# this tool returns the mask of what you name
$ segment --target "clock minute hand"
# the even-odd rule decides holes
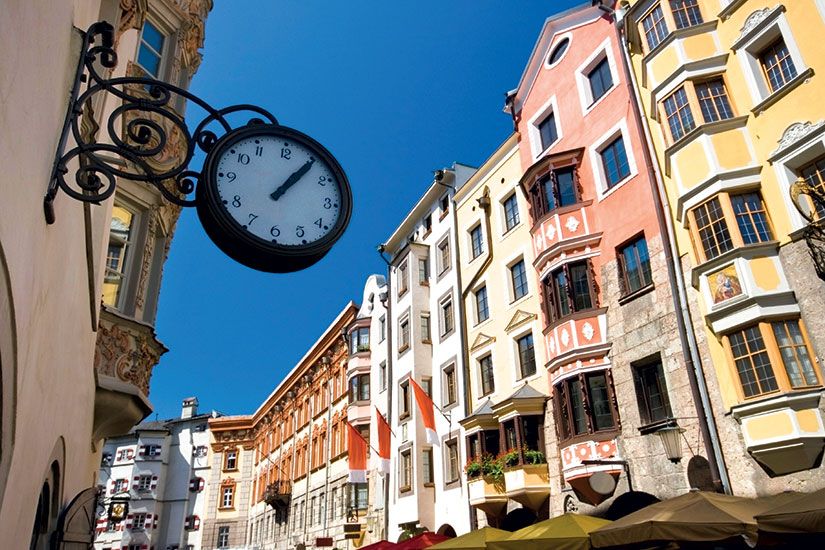
[[[311,158],[306,162],[296,171],[287,178],[275,191],[270,194],[271,198],[276,201],[293,185],[305,175],[310,169],[315,161],[315,158]]]

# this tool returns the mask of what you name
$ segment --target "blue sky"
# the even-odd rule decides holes
[[[349,229],[325,259],[305,271],[284,275],[260,273],[241,266],[222,254],[205,236],[193,208],[183,211],[165,268],[157,325],[158,336],[170,350],[154,370],[150,398],[160,419],[178,415],[183,397],[198,396],[202,410],[215,409],[228,414],[251,414],[349,301],[359,302],[367,275],[387,271],[374,248],[389,236],[432,181],[432,171],[458,162],[479,166],[512,131],[512,121],[502,110],[504,93],[517,84],[545,18],[578,3],[570,0],[503,2],[480,0],[403,2],[218,0],[208,20],[203,63],[190,89],[215,107],[242,103],[258,104],[272,112],[282,123],[310,134],[332,151],[348,174],[354,195],[354,210]]]

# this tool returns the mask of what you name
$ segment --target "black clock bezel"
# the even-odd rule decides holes
[[[196,194],[197,212],[207,234],[223,252],[243,264],[258,270],[273,272],[289,272],[305,268],[321,259],[346,230],[352,214],[352,194],[348,179],[338,161],[326,148],[313,138],[293,128],[272,124],[255,124],[238,129],[223,136],[208,153],[204,166],[203,175],[204,179],[197,187]],[[309,149],[330,168],[341,196],[338,220],[325,237],[304,245],[286,245],[272,242],[262,238],[245,229],[228,211],[217,190],[217,167],[221,159],[234,144],[256,136],[265,136],[295,141]]]

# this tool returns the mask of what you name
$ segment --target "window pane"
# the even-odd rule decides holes
[[[694,129],[695,123],[689,104],[686,92],[683,86],[664,100],[664,104],[665,112],[668,124],[673,141],[677,141],[688,132]]]
[[[727,119],[733,116],[723,79],[719,78],[709,81],[696,84],[695,89],[701,108],[703,116],[705,122],[709,122]]]
[[[558,136],[555,121],[554,113],[550,113],[538,126],[541,142],[542,150],[547,149],[551,144],[557,140]]]
[[[608,188],[612,187],[630,175],[630,171],[625,148],[622,137],[620,136],[603,149],[600,154]]]
[[[761,197],[758,193],[746,193],[731,196],[731,203],[736,216],[738,226],[743,240],[745,244],[749,244],[768,241],[773,239],[772,233],[768,224],[767,217]]]
[[[103,302],[107,305],[117,307],[120,299],[122,289],[127,278],[126,268],[131,250],[131,242],[134,236],[133,232],[136,219],[134,214],[121,206],[115,205],[112,212],[112,218],[110,224],[110,232],[103,289]]]
[[[607,384],[606,374],[601,374],[595,374],[587,376],[588,393],[592,414],[592,420],[595,431],[615,427]]]
[[[474,228],[470,231],[472,250],[472,257],[475,258],[479,256],[483,251],[484,244],[482,230],[480,224]]]
[[[588,432],[587,421],[584,408],[584,400],[581,385],[578,379],[574,379],[568,383],[568,387],[570,395],[570,405],[572,410],[573,418],[572,417],[574,434],[582,434]]]
[[[774,333],[791,386],[795,388],[818,385],[819,383],[811,358],[800,329],[798,321],[790,320],[791,321],[776,322],[772,324]]]
[[[694,209],[694,215],[698,232],[706,259],[712,259],[733,248],[733,246],[721,206],[718,198],[715,198]]]
[[[517,340],[517,344],[519,355],[519,362],[521,377],[525,377],[535,374],[536,369],[533,338],[532,334],[529,334]]]
[[[481,377],[482,393],[486,395],[493,392],[495,388],[492,360],[491,356],[487,355],[479,360],[480,373]]]
[[[729,335],[729,341],[745,397],[750,397],[777,390],[778,388],[764,343],[758,325]]]
[[[797,72],[789,51],[782,38],[780,38],[761,52],[760,59],[765,75],[771,91],[776,91],[796,76]]]
[[[817,190],[825,197],[825,157],[821,157],[800,169],[800,174],[810,186]],[[825,216],[825,204],[815,204],[816,215],[819,219]]]
[[[511,281],[512,283],[514,300],[517,300],[527,294],[528,290],[527,276],[524,261],[522,259],[511,267]]]
[[[566,206],[574,204],[577,202],[577,195],[575,187],[574,174],[573,169],[558,170],[555,173],[557,183],[559,202],[559,206]]]
[[[648,250],[645,238],[640,238],[621,250],[622,264],[624,281],[627,293],[631,293],[645,286],[652,284],[652,277]]]
[[[700,24],[703,22],[699,8],[696,0],[670,0],[670,4],[675,24],[678,29],[686,28]]]
[[[652,50],[664,39],[668,32],[661,6],[657,5],[642,21],[642,27],[649,49]]]
[[[516,193],[514,193],[504,201],[505,221],[506,230],[508,231],[518,224],[520,222],[518,208]]]
[[[588,76],[592,97],[594,102],[607,92],[606,91],[612,86],[612,78],[608,61],[606,57],[605,57],[592,69]]]
[[[584,264],[569,265],[570,276],[572,285],[572,295],[575,311],[580,311],[592,308],[593,305],[591,297],[589,280],[588,275],[588,266],[585,262]]]
[[[570,307],[569,292],[565,270],[561,270],[553,275],[553,280],[554,286],[553,290],[557,309],[556,313],[557,313],[556,317],[562,317],[570,314]]]
[[[487,291],[486,286],[479,289],[476,293],[476,307],[477,319],[479,323],[489,318],[489,311],[488,304]]]

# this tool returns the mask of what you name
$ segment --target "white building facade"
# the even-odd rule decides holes
[[[213,414],[197,414],[197,398],[187,398],[183,403],[181,418],[163,421],[144,422],[135,427],[129,434],[107,440],[103,448],[99,481],[102,488],[102,498],[108,501],[114,497],[129,499],[129,509],[126,519],[118,523],[110,522],[105,515],[97,520],[95,550],[125,549],[132,550],[197,550],[201,549],[201,522],[206,506],[206,490],[209,483],[209,442],[208,420]]]
[[[382,248],[390,259],[389,311],[390,351],[386,400],[392,435],[392,453],[388,508],[389,513],[387,539],[393,541],[424,528],[447,535],[464,534],[470,530],[467,489],[462,470],[464,459],[461,442],[463,438],[459,423],[466,413],[464,364],[463,319],[461,304],[453,195],[475,171],[472,167],[456,164],[451,169],[437,170],[433,183]],[[415,401],[411,379],[431,396],[434,404],[437,444],[427,443],[422,417]]]

